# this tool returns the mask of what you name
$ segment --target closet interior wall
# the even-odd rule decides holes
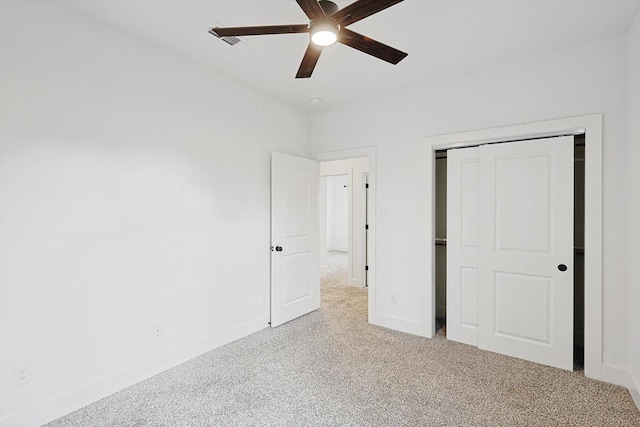
[[[442,151],[437,153],[435,164],[435,173],[436,177],[435,182],[435,234],[436,238],[435,245],[436,313],[436,317],[442,319],[446,319],[446,254],[447,210],[447,151]]]
[[[574,166],[574,346],[584,349],[584,300],[585,296],[584,289],[584,274],[585,260],[584,253],[585,199],[585,135],[577,135],[575,139]]]

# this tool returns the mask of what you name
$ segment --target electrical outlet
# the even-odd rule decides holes
[[[32,364],[27,364],[25,365],[19,366],[14,369],[14,387],[18,387],[31,382],[32,381],[33,373]]]
[[[155,339],[159,339],[162,337],[163,331],[163,324],[161,323],[157,323],[153,325],[152,332],[152,337]]]
[[[391,294],[390,297],[390,303],[392,304],[396,304],[398,303],[397,299],[397,295],[395,294]]]

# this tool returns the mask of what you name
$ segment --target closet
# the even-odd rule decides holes
[[[574,163],[574,136],[557,137],[486,145],[448,150],[446,163],[446,310],[447,338],[488,350],[569,370],[573,368],[574,322],[574,233]],[[438,280],[443,280],[442,262],[436,259]],[[436,301],[443,302],[442,287],[436,294]],[[445,240],[441,238],[436,240],[437,249]]]

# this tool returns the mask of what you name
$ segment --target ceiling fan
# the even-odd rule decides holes
[[[228,37],[275,34],[310,33],[310,40],[309,44],[295,78],[309,78],[314,70],[323,48],[338,42],[395,65],[405,58],[408,54],[346,28],[347,26],[396,4],[404,0],[359,0],[341,9],[333,2],[326,0],[295,0],[310,20],[309,24],[280,25],[241,27],[213,27],[208,32],[219,38]]]

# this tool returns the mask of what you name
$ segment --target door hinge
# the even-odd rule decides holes
[[[367,224],[365,224],[365,230],[368,230],[369,229],[369,225]]]
[[[367,182],[365,185],[366,190],[367,189],[369,188],[369,184]]]
[[[365,271],[368,271],[369,270],[369,266],[367,266],[369,265],[365,266]]]

